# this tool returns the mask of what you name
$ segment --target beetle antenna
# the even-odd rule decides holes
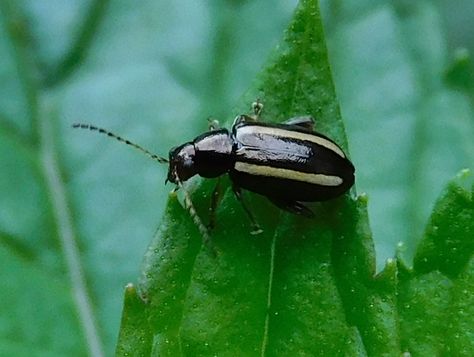
[[[167,159],[159,156],[142,147],[141,146],[130,141],[129,140],[117,135],[112,132],[102,128],[87,124],[76,123],[72,125],[73,128],[77,128],[84,129],[97,132],[108,136],[137,149],[152,159],[162,164],[170,162]]]
[[[189,195],[180,179],[175,174],[177,186],[183,191],[184,201],[187,209],[194,223],[198,228],[203,238],[203,243],[207,246],[212,248],[211,243],[210,245],[211,239],[208,230],[203,223],[199,217],[196,211]]]

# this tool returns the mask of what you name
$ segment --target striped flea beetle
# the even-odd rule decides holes
[[[240,115],[236,117],[230,131],[219,127],[215,121],[210,126],[211,130],[192,140],[170,150],[168,159],[156,155],[136,144],[102,128],[86,124],[74,124],[73,127],[92,130],[105,134],[140,150],[159,163],[167,163],[169,167],[166,182],[169,181],[181,188],[183,182],[196,175],[206,178],[214,178],[225,174],[229,175],[236,198],[240,201],[253,226],[252,234],[256,234],[262,232],[240,192],[243,189],[263,195],[281,209],[308,217],[313,217],[313,212],[302,203],[328,200],[340,196],[351,188],[354,182],[354,167],[341,148],[333,141],[327,137],[314,131],[314,118],[307,116],[292,118],[280,124],[263,123],[258,120],[263,105],[258,101],[253,104],[253,115]],[[187,206],[205,241],[209,239],[207,230],[199,219],[184,189]],[[214,225],[215,204],[211,208],[210,227]]]

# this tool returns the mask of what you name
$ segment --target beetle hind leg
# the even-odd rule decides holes
[[[311,132],[313,132],[314,131],[315,121],[313,117],[309,116],[297,116],[299,117],[294,117],[289,119],[284,122],[283,123],[283,124],[290,125],[295,125],[305,129]]]
[[[260,227],[258,223],[256,221],[252,213],[244,200],[242,196],[242,192],[240,188],[234,185],[232,187],[235,195],[237,199],[238,199],[252,224],[252,231],[250,232],[252,235],[256,235],[262,233],[263,231]]]
[[[234,127],[240,124],[245,123],[253,123],[257,121],[255,117],[247,115],[241,114],[243,115],[238,115],[234,120],[232,127]]]
[[[299,215],[301,215],[307,218],[314,218],[314,212],[302,203],[298,201],[289,201],[272,198],[269,198],[271,202],[281,209]]]
[[[207,226],[207,230],[211,231],[215,228],[216,224],[216,211],[219,204],[222,198],[222,192],[221,177],[219,177],[218,176],[216,185],[211,196],[211,200],[209,210],[209,222]]]
[[[256,101],[252,103],[252,114],[248,115],[243,114],[239,115],[235,118],[232,126],[234,127],[235,126],[244,123],[254,123],[259,121],[260,120],[260,116],[263,109],[263,105],[258,98]]]

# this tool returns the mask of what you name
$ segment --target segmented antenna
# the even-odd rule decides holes
[[[155,154],[140,146],[111,132],[107,130],[93,125],[76,123],[71,126],[75,128],[85,129],[97,132],[108,136],[114,138],[119,141],[135,148],[142,152],[152,159],[162,164],[170,162],[168,160]]]
[[[178,188],[182,189],[183,194],[186,207],[194,223],[198,228],[202,236],[203,242],[205,245],[211,248],[215,256],[216,254],[215,250],[210,243],[211,239],[207,229],[202,222],[197,213],[193,205],[190,197],[183,185],[183,184],[176,173],[174,175]],[[73,128],[85,129],[88,130],[95,131],[108,136],[114,138],[119,141],[135,148],[142,152],[152,159],[160,163],[170,163],[167,159],[164,158],[152,153],[146,149],[105,129],[93,125],[77,123],[72,125]]]

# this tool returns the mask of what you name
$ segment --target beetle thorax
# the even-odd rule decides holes
[[[205,133],[194,140],[195,156],[195,163],[197,167],[197,173],[201,176],[207,178],[217,177],[226,173],[234,166],[233,145],[233,140],[226,129],[220,129]]]

